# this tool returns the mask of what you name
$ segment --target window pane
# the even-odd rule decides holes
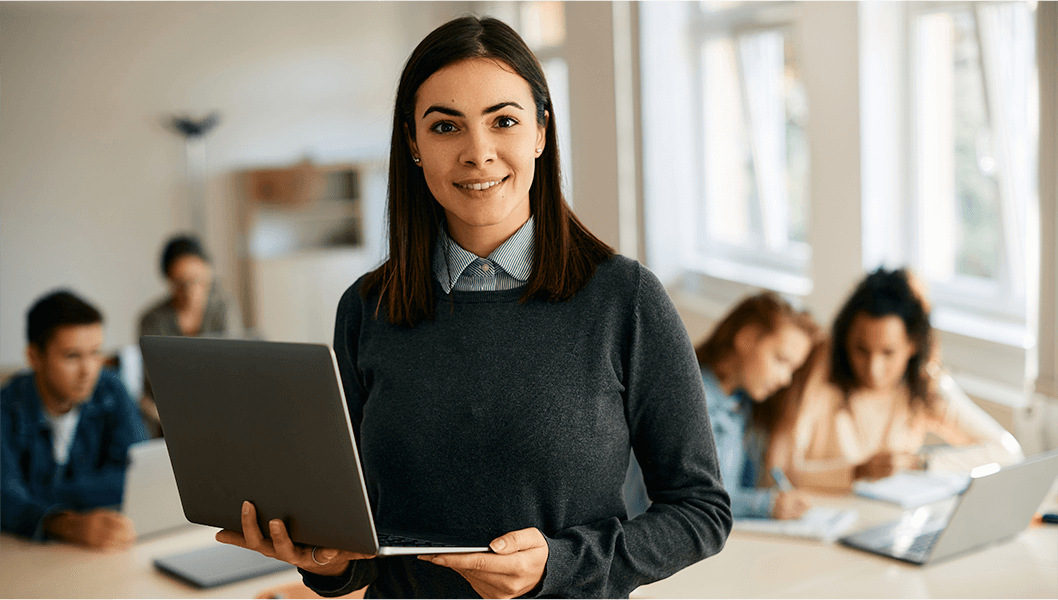
[[[786,254],[791,242],[805,242],[807,238],[808,153],[806,135],[808,108],[792,40],[780,30],[766,30],[740,36],[736,42],[728,38],[711,39],[702,45],[701,56],[703,112],[703,174],[702,248],[715,243]]]
[[[998,184],[995,177],[997,162],[987,111],[979,51],[973,16],[966,10],[920,16],[916,25],[920,55],[917,80],[918,166],[918,194],[923,268],[928,277],[936,281],[947,281],[959,275],[994,279],[998,276],[1002,243]]]
[[[789,240],[807,244],[807,233],[809,218],[808,210],[809,158],[806,129],[809,116],[807,95],[801,80],[800,67],[792,40],[787,36],[784,46],[785,58],[784,82],[786,117],[786,158],[789,225]]]
[[[756,184],[738,76],[734,44],[729,38],[707,41],[702,48],[704,151],[704,222],[700,224],[706,234],[698,239],[705,244],[710,240],[736,245],[751,244],[752,228],[750,205],[756,202]]]

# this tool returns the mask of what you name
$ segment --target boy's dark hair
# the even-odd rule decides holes
[[[68,326],[89,325],[103,322],[103,315],[98,309],[68,290],[57,290],[37,300],[30,309],[27,316],[27,342],[44,351],[57,329]]]
[[[200,241],[195,237],[191,235],[179,235],[170,239],[165,246],[162,254],[161,263],[162,274],[168,278],[171,267],[173,263],[179,258],[190,255],[195,256],[201,259],[205,262],[210,263],[209,258]]]

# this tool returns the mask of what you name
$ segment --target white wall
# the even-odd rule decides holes
[[[75,3],[1,2],[0,7],[0,141],[0,366],[23,363],[25,310],[38,296],[58,286],[70,286],[98,305],[107,316],[108,348],[134,342],[136,314],[165,289],[157,264],[162,243],[171,233],[191,227],[185,184],[183,139],[164,125],[173,114],[200,117],[217,110],[222,122],[207,138],[209,179],[207,240],[224,287],[235,296],[231,173],[248,168],[289,164],[308,156],[322,163],[379,159],[387,154],[392,100],[402,64],[420,37],[445,20],[466,10],[466,3],[312,2]],[[367,208],[380,229],[381,208]],[[380,234],[367,247],[381,253]]]

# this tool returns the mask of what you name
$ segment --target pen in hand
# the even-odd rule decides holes
[[[791,492],[794,488],[783,472],[779,467],[771,467],[770,473],[778,488],[782,492]]]

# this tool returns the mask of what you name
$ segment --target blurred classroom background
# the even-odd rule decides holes
[[[827,324],[862,274],[880,265],[912,267],[928,280],[946,365],[966,391],[1021,441],[1027,455],[1058,446],[1058,364],[1055,335],[1058,209],[1058,13],[1053,2],[0,2],[0,368],[6,373],[25,365],[24,313],[35,298],[57,287],[72,287],[105,311],[108,351],[134,346],[138,313],[166,290],[158,265],[162,245],[173,233],[196,232],[211,252],[218,283],[239,308],[248,334],[266,339],[331,343],[336,302],[348,285],[385,258],[386,161],[393,99],[401,67],[416,42],[440,23],[463,13],[490,14],[513,24],[538,54],[549,78],[561,140],[567,196],[587,226],[622,253],[642,261],[665,281],[694,342],[741,296],[761,288],[777,290]]]

